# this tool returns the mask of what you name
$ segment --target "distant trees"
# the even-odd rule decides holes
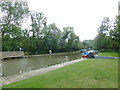
[[[107,36],[104,34],[101,33],[97,35],[94,41],[94,45],[97,50],[104,51],[110,50],[110,44],[111,44],[109,36]],[[108,46],[108,44],[109,44],[109,45]]]
[[[110,47],[111,46],[107,44],[109,43],[110,45],[109,32],[109,26],[110,28],[109,23],[109,19],[110,18],[106,17],[104,18],[103,18],[102,22],[99,28],[98,29],[98,35],[96,37],[94,41],[95,43],[94,44],[96,49],[103,51],[105,51],[109,49]]]
[[[52,50],[52,52],[59,52],[72,51],[76,51],[83,47],[82,43],[80,42],[79,38],[74,32],[74,28],[72,27],[65,27],[63,28],[63,32],[57,27],[55,23],[47,25],[47,21],[46,18],[42,12],[41,13],[33,11],[30,11],[27,6],[27,3],[25,2],[10,2],[0,1],[1,2],[0,7],[0,11],[3,15],[2,19],[0,21],[0,32],[2,36],[2,51],[15,51],[20,49],[21,47],[26,53],[31,54],[48,53],[49,50]],[[22,27],[22,23],[23,23],[25,18],[29,18],[31,21],[31,25],[29,26],[30,28],[23,29]]]
[[[60,29],[57,27],[55,23],[48,25],[46,29],[42,32],[45,32],[43,33],[44,35],[44,49],[48,51],[51,50],[54,52],[59,52],[59,49],[61,49],[60,43],[62,43],[60,41],[62,33]]]
[[[2,0],[0,6],[0,13],[4,14],[0,20],[0,39],[2,36],[2,51],[18,51],[21,47],[26,53],[31,54],[49,53],[47,52],[50,50],[52,50],[52,52],[62,52],[77,51],[83,48],[96,49],[102,51],[120,51],[120,16],[116,16],[116,20],[113,22],[111,22],[115,25],[111,25],[111,23],[110,19],[107,17],[103,18],[103,19],[99,28],[98,29],[98,34],[95,38],[94,40],[85,40],[82,42],[80,41],[79,36],[77,36],[74,32],[74,28],[70,26],[66,27],[63,27],[63,30],[60,30],[55,23],[49,24],[48,26],[47,21],[47,20],[43,13],[41,11],[41,13],[29,10],[26,2],[14,2],[16,1],[10,2],[6,2]],[[23,29],[22,25],[24,21],[25,17],[26,18],[30,20],[30,24],[29,26],[30,28]]]
[[[94,44],[93,46],[94,42],[93,40],[85,40],[81,43],[85,46],[83,47],[89,49],[94,49]]]
[[[68,51],[72,51],[81,49],[83,47],[80,41],[78,36],[76,36],[76,34],[74,32],[74,28],[72,27],[65,27],[63,28],[64,32],[63,30],[62,42],[63,46],[62,45],[63,50],[65,47],[67,50]]]
[[[105,17],[102,22],[99,28],[98,29],[98,34],[94,40],[94,45],[95,49],[97,49],[101,51],[120,51],[120,16],[117,16],[115,21],[114,23],[113,21],[114,25],[110,25],[110,22],[108,17]]]
[[[113,51],[120,52],[120,16],[116,16],[116,19],[114,20],[110,20],[109,17],[104,17],[102,21],[100,26],[99,27],[97,31],[98,31],[98,35],[93,39],[95,40],[85,40],[81,43],[84,45],[84,48],[93,49],[95,49],[101,51]]]

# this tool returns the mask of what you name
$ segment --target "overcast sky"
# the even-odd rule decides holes
[[[61,30],[63,27],[70,26],[74,27],[75,33],[79,36],[81,41],[85,40],[86,39],[94,39],[94,38],[97,34],[97,28],[99,27],[100,23],[104,16],[105,17],[110,17],[110,19],[114,19],[115,17],[118,13],[118,1],[120,0],[28,0],[29,9],[32,10],[38,11],[39,12],[43,12],[44,14],[47,18],[47,24],[56,23],[57,27],[59,27]]]

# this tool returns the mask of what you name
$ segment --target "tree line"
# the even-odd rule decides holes
[[[95,50],[104,51],[111,51],[120,52],[120,16],[116,16],[116,19],[114,20],[110,20],[109,17],[104,17],[102,21],[100,27],[99,25],[98,31],[97,29],[98,35],[93,39],[95,40],[85,40],[82,42],[86,48],[97,49]]]
[[[70,26],[66,27],[62,27],[64,28],[61,30],[59,29],[55,23],[49,24],[48,26],[47,21],[47,20],[43,13],[42,12],[30,11],[28,7],[27,2],[14,2],[16,1],[10,2],[6,2],[3,0],[0,5],[0,11],[3,15],[1,19],[0,20],[0,30],[2,41],[2,51],[16,51],[21,50],[25,51],[26,54],[35,54],[48,53],[50,49],[51,50],[55,53],[58,52],[62,52],[77,51],[84,47],[79,38],[74,32],[74,28]],[[23,29],[22,23],[25,23],[26,19],[27,20],[30,19],[31,25],[30,23],[29,28]]]
[[[49,24],[47,24],[47,20],[43,13],[42,12],[30,11],[28,7],[27,2],[14,2],[16,1],[10,2],[6,2],[3,0],[4,1],[0,1],[1,2],[0,7],[0,13],[2,13],[2,16],[0,20],[0,37],[2,40],[2,45],[0,44],[2,47],[2,51],[16,51],[21,50],[25,51],[26,54],[35,54],[48,53],[51,49],[53,53],[60,52],[64,52],[77,51],[83,48],[95,49],[101,51],[115,51],[119,52],[120,50],[120,16],[116,16],[116,19],[111,22],[109,18],[110,17],[104,17],[97,31],[98,31],[98,35],[93,39],[95,40],[85,40],[82,42],[80,41],[79,36],[76,35],[74,31],[74,28],[70,26],[66,27],[65,28],[64,26],[62,30],[59,29],[55,23]],[[27,26],[27,22],[25,22],[29,19],[31,23],[30,22],[29,28],[27,28],[23,29],[23,25],[21,24],[25,23]]]

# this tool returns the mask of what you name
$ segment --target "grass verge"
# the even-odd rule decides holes
[[[98,56],[105,56],[116,57],[120,57],[119,53],[115,52],[100,52],[102,53]]]
[[[3,86],[3,88],[118,88],[118,60],[104,59],[106,60],[96,59],[90,59],[77,63],[73,64],[59,69],[45,73],[41,75],[35,76],[31,78],[17,82],[7,85]]]

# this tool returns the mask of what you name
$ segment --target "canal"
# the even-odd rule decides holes
[[[13,59],[2,60],[2,73],[6,75],[5,76],[17,75],[21,73],[28,72],[32,70],[34,70],[47,67],[53,65],[62,63],[73,60],[81,58],[81,56],[80,52],[75,52],[73,53],[67,53],[61,54],[49,55],[37,56],[33,56],[25,58],[21,58]]]

